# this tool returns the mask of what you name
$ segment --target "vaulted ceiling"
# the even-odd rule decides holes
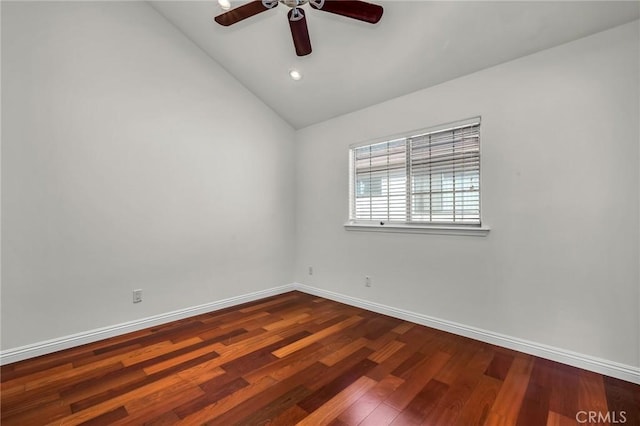
[[[150,3],[190,39],[295,128],[300,128],[434,85],[635,20],[640,16],[640,3],[633,1],[512,2],[456,1],[373,1],[384,6],[384,15],[379,23],[374,25],[311,9],[308,5],[304,5],[313,49],[309,56],[296,57],[286,16],[289,7],[282,5],[229,27],[221,27],[211,18],[223,12],[215,0],[205,1],[155,1]],[[293,81],[287,72],[295,67],[303,73],[303,80]],[[233,2],[231,7],[237,7],[245,2]]]

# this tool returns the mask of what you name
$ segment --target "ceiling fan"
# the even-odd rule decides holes
[[[297,56],[304,56],[310,54],[312,50],[304,10],[300,7],[308,3],[315,9],[374,24],[381,19],[383,12],[382,6],[361,1],[351,0],[256,0],[245,4],[215,17],[215,21],[224,26],[229,26],[250,17],[276,7],[278,3],[282,3],[290,8],[288,15],[289,24]]]

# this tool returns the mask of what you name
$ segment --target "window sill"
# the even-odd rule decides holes
[[[348,222],[344,224],[345,230],[350,231],[367,231],[380,232],[403,233],[417,233],[443,235],[456,235],[486,237],[491,228],[479,226],[448,226],[424,225],[385,224],[385,225],[372,224],[352,223]]]

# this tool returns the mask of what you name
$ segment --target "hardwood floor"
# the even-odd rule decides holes
[[[46,424],[123,425],[211,424],[216,425],[390,425],[536,425],[613,424],[640,425],[640,386],[604,376],[301,293],[293,292],[1,367],[1,425],[42,425]]]

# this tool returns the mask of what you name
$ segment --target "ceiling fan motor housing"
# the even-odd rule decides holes
[[[287,6],[291,8],[296,8],[305,4],[308,3],[308,0],[280,0],[280,2]]]

